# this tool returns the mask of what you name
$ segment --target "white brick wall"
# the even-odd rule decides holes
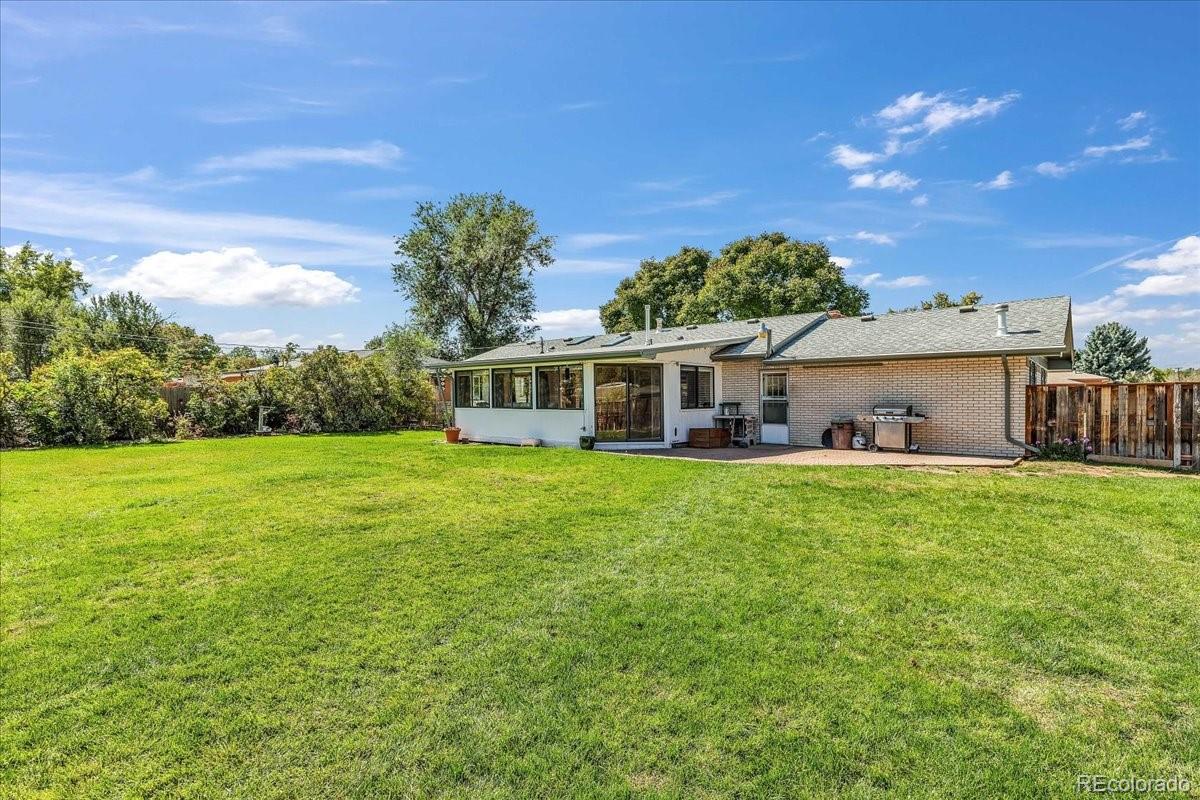
[[[820,437],[834,416],[868,413],[878,403],[913,404],[915,412],[927,415],[927,421],[913,427],[913,441],[929,452],[1010,456],[1021,455],[1022,449],[1007,442],[1004,435],[1003,374],[1000,356],[971,358],[921,359],[828,366],[787,366],[789,395],[789,441],[793,445],[820,446]],[[723,376],[723,399],[742,402],[744,411],[758,414],[761,359],[724,361]],[[1025,390],[1029,370],[1025,357],[1010,357],[1012,419],[1010,425],[1013,438],[1023,438]],[[856,422],[856,429],[871,438],[871,423]]]

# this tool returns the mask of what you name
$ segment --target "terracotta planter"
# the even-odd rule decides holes
[[[457,427],[446,427],[444,431],[447,443],[458,443],[461,431],[461,429]]]

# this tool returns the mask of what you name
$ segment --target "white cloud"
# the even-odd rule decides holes
[[[541,329],[540,334],[550,337],[560,337],[579,334],[598,333],[602,331],[599,313],[598,309],[562,309],[556,310],[542,311],[535,313],[533,322]]]
[[[917,92],[910,95],[900,97],[890,105],[877,112],[876,116],[882,123],[893,124],[908,121],[905,125],[891,128],[892,133],[898,135],[920,134],[929,136],[967,122],[993,117],[1020,97],[1018,92],[1010,92],[995,98],[979,96],[970,104],[958,103],[948,99],[946,94],[927,95],[922,92]]]
[[[1200,366],[1200,322],[1187,322],[1179,324],[1174,332],[1148,336],[1148,343],[1155,355],[1155,359],[1158,363],[1185,367]]]
[[[1129,297],[1162,296],[1181,296],[1200,293],[1200,236],[1192,235],[1179,240],[1167,251],[1155,257],[1126,260],[1122,266],[1138,271],[1155,273],[1136,283],[1121,286],[1116,291],[1116,295]]]
[[[1145,296],[1180,296],[1192,294],[1200,294],[1200,268],[1189,273],[1168,275],[1156,275],[1147,277],[1138,283],[1121,286],[1116,291],[1117,295],[1138,297]]]
[[[1089,328],[1096,323],[1114,320],[1127,323],[1140,322],[1149,323],[1200,318],[1200,308],[1191,308],[1178,303],[1166,306],[1150,307],[1131,307],[1128,299],[1111,294],[1107,294],[1093,301],[1072,305],[1072,316],[1075,323]]]
[[[840,144],[830,150],[829,157],[833,162],[848,169],[860,169],[884,158],[881,153],[859,151],[850,145]]]
[[[263,148],[239,155],[211,157],[196,167],[200,172],[270,170],[286,170],[309,164],[336,164],[352,166],[390,167],[404,155],[403,150],[391,142],[376,141],[360,147],[282,146]]]
[[[637,189],[644,191],[676,191],[680,189],[692,179],[686,177],[680,178],[660,180],[648,180],[635,182],[633,186]]]
[[[1200,236],[1192,235],[1178,240],[1166,251],[1154,257],[1132,258],[1141,253],[1161,247],[1162,243],[1137,250],[1092,269],[1086,275],[1115,263],[1133,271],[1154,273],[1135,283],[1123,285],[1095,300],[1073,306],[1073,317],[1081,328],[1081,338],[1093,324],[1113,320],[1128,324],[1141,324],[1151,327],[1164,324],[1178,326],[1166,331],[1156,331],[1150,338],[1156,361],[1166,360],[1176,364],[1197,363],[1194,332],[1200,321],[1200,308],[1181,300],[1155,303],[1152,298],[1182,298],[1200,294]]]
[[[1164,273],[1185,273],[1194,272],[1200,268],[1200,236],[1192,235],[1183,238],[1178,241],[1167,251],[1153,258],[1132,259],[1124,262],[1123,266],[1132,269]]]
[[[923,194],[913,197],[910,203],[914,206],[919,207],[926,207],[929,203],[929,198],[928,194]]]
[[[115,187],[111,178],[101,175],[66,175],[8,172],[0,173],[0,199],[5,229],[113,244],[134,244],[169,249],[217,250],[234,242],[255,247],[268,261],[381,267],[389,264],[394,247],[391,236],[344,225],[307,219],[232,212],[186,211],[159,205],[131,192],[132,187]]]
[[[837,145],[830,150],[829,157],[833,162],[849,170],[857,170],[875,163],[885,161],[900,151],[901,147],[898,139],[890,138],[885,142],[883,150],[879,152],[868,152],[859,150],[850,145],[842,144]]]
[[[887,234],[875,233],[863,230],[851,234],[843,235],[834,235],[826,237],[826,240],[832,242],[842,240],[852,240],[868,242],[873,244],[882,245],[895,246],[896,242],[894,238]]]
[[[997,175],[991,181],[976,183],[976,187],[985,190],[1005,190],[1013,187],[1015,183],[1012,172],[1008,170],[1004,170]]]
[[[1139,110],[1131,113],[1125,117],[1117,121],[1117,125],[1123,130],[1129,131],[1141,123],[1147,120],[1148,116],[1146,111]]]
[[[588,100],[562,104],[557,109],[562,112],[571,112],[587,110],[597,108],[603,105],[600,101]]]
[[[565,236],[562,241],[567,248],[578,250],[586,250],[616,244],[637,241],[645,238],[639,234],[599,233],[579,233]]]
[[[888,189],[900,192],[911,190],[920,183],[920,179],[914,179],[902,172],[894,170],[889,172],[867,172],[850,175],[849,186],[855,189],[868,188],[884,190]]]
[[[283,347],[289,342],[297,344],[303,341],[303,336],[299,334],[281,335],[271,328],[261,328],[249,330],[221,332],[214,337],[216,341],[226,346],[231,345],[243,345],[253,347]]]
[[[1151,146],[1152,142],[1151,136],[1147,135],[1141,137],[1130,139],[1123,143],[1100,146],[1089,146],[1084,149],[1083,154],[1087,157],[1103,157],[1115,153],[1130,151],[1137,151],[1145,149]]]
[[[925,275],[910,275],[908,276],[901,276],[895,279],[878,281],[878,285],[890,288],[909,288],[929,285],[930,281]]]
[[[464,85],[474,83],[483,80],[488,76],[484,73],[478,73],[474,74],[454,75],[438,76],[430,79],[428,83],[433,86],[452,85]]]
[[[849,257],[831,256],[829,260],[842,269],[849,269],[854,265],[855,259]]]
[[[1064,177],[1072,172],[1076,169],[1076,165],[1071,163],[1065,164],[1061,164],[1051,161],[1044,161],[1035,166],[1035,171],[1039,174],[1051,177],[1060,178]]]
[[[714,207],[739,196],[742,192],[733,190],[721,190],[712,192],[687,199],[662,203],[643,210],[642,213],[655,213],[673,210],[681,210]]]
[[[141,259],[124,275],[106,278],[105,288],[118,291],[133,291],[155,299],[185,300],[205,305],[237,306],[258,305],[285,305],[315,307],[339,304],[354,301],[359,289],[330,271],[309,269],[297,264],[271,265],[251,247],[227,247],[220,250],[183,253],[161,251]]]
[[[1143,237],[1128,235],[1078,233],[1066,233],[1062,234],[1049,234],[1025,236],[1019,240],[1021,247],[1033,249],[1068,248],[1092,248],[1125,247],[1138,244],[1145,241]]]
[[[849,276],[852,280],[856,280],[861,286],[878,286],[886,288],[910,288],[929,285],[930,281],[925,275],[914,275],[902,276],[892,279],[884,279],[882,273],[877,272],[856,276]]]

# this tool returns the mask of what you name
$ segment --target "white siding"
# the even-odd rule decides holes
[[[584,362],[584,410],[455,408],[455,420],[464,438],[474,441],[517,444],[524,439],[537,438],[547,445],[578,446],[578,436],[594,433],[594,362]],[[598,448],[668,447],[673,443],[687,442],[691,427],[712,427],[716,408],[688,410],[680,409],[680,364],[714,367],[714,405],[722,400],[722,365],[711,362],[709,348],[658,353],[654,359],[630,358],[611,363],[655,363],[663,366],[663,401],[664,441],[649,443],[597,443]]]

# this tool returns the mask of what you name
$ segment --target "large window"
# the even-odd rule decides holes
[[[578,410],[583,408],[583,365],[568,365],[566,366],[542,367],[537,368],[537,408],[542,409],[569,409]]]
[[[695,409],[712,408],[714,404],[714,371],[712,367],[685,366],[680,366],[681,409]]]
[[[492,402],[494,408],[518,408],[527,409],[532,407],[532,368],[516,368],[514,369],[497,369],[492,371]]]
[[[454,403],[456,407],[465,408],[484,408],[489,407],[489,370],[476,370],[472,371],[455,371]]]
[[[598,441],[663,441],[662,376],[662,365],[617,365],[597,364],[595,368],[595,435]]]

